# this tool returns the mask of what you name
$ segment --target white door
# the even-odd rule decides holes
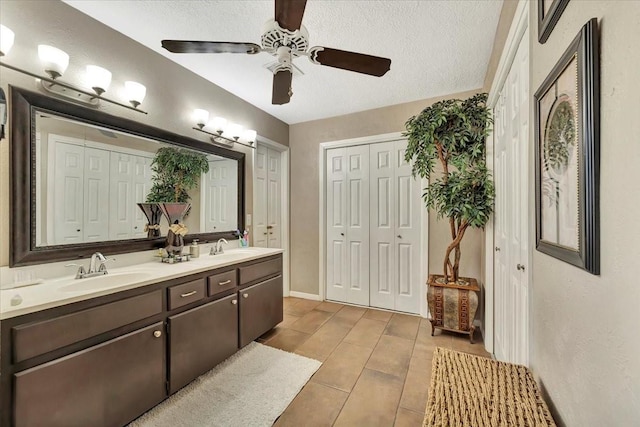
[[[347,244],[347,193],[347,189],[346,148],[327,150],[326,170],[326,189],[327,193],[326,220],[327,257],[326,270],[326,299],[347,302],[348,263]]]
[[[112,240],[127,239],[131,237],[134,211],[131,207],[131,203],[133,199],[133,166],[135,156],[127,154],[115,152],[111,152],[110,169],[109,225],[109,238]]]
[[[420,242],[421,238],[420,215],[420,184],[411,176],[411,165],[404,160],[407,141],[401,140],[371,145],[370,166],[370,198],[371,234],[370,257],[371,262],[370,289],[371,306],[414,313],[420,313],[420,289],[421,285],[420,274]]]
[[[282,242],[281,205],[281,153],[268,148],[267,153],[268,164],[267,177],[268,186],[267,207],[267,226],[268,248],[281,248]]]
[[[83,237],[84,203],[83,199],[84,193],[84,146],[56,141],[55,135],[50,135],[49,144],[53,144],[55,163],[54,181],[53,186],[54,190],[53,205],[53,220],[48,222],[49,231],[53,236],[53,244],[82,243]]]
[[[282,153],[276,150],[271,149],[262,144],[257,144],[254,174],[254,204],[252,245],[259,247],[282,248]]]
[[[495,237],[495,273],[494,305],[495,315],[495,355],[499,360],[528,365],[528,274],[526,270],[529,256],[528,226],[529,222],[528,209],[528,154],[529,132],[528,30],[523,37],[494,112],[495,120],[495,157],[494,161],[496,189],[496,205],[494,233]]]
[[[133,162],[133,189],[132,187],[133,198],[130,209],[133,209],[133,228],[132,237],[139,238],[143,238],[147,237],[147,232],[145,232],[145,226],[148,222],[144,214],[137,204],[145,202],[152,185],[151,175],[152,176],[151,166],[152,158],[140,156],[135,156]]]
[[[84,232],[83,234],[84,242],[95,242],[108,240],[109,236],[109,211],[105,209],[105,205],[109,200],[109,175],[110,151],[86,147],[84,158],[84,184],[83,188],[84,198]]]
[[[231,230],[235,231],[238,226],[237,203],[238,188],[237,183],[237,160],[216,160],[209,162],[209,170],[204,177],[205,186],[204,203],[204,229],[209,232],[218,231],[227,231]]]

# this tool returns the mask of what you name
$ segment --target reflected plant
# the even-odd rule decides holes
[[[166,202],[181,203],[188,203],[190,199],[188,191],[198,187],[201,175],[209,171],[209,164],[204,154],[181,148],[169,147],[162,147],[156,153],[151,165],[153,184],[146,201],[150,203]]]

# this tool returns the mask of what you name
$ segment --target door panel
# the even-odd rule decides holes
[[[267,168],[268,150],[266,146],[258,144],[256,149],[255,168],[254,172],[255,176],[254,183],[255,201],[253,220],[254,228],[253,245],[259,247],[268,247],[268,231],[267,227],[268,223],[268,173]]]
[[[85,149],[84,194],[84,242],[108,240],[109,234],[108,227],[105,227],[109,220],[109,212],[104,207],[105,202],[109,200],[109,175],[110,153],[109,151],[86,147]]]
[[[345,247],[347,243],[346,232],[347,208],[346,210],[347,194],[345,190],[347,173],[345,166],[346,162],[346,148],[327,150],[326,174],[327,178],[327,265],[327,285],[327,299],[347,302],[347,283],[348,279],[347,268],[348,262]]]
[[[66,427],[71,426],[122,426],[166,398],[165,380],[165,339],[163,322],[155,324],[96,346],[15,374],[15,402],[14,417],[17,427],[30,426]],[[159,330],[160,336],[154,335]]]
[[[54,244],[77,243],[82,242],[84,230],[83,224],[84,194],[84,146],[59,142],[54,139],[56,135],[51,135],[48,142],[54,145],[55,165],[53,209],[54,221],[49,224],[53,227],[51,231],[54,237]]]
[[[494,172],[496,187],[496,208],[494,216],[495,264],[494,305],[495,314],[494,331],[496,359],[526,365],[528,361],[528,274],[526,270],[529,256],[528,241],[528,156],[529,144],[528,43],[527,30],[518,49],[497,104],[494,109],[495,125],[495,149]]]
[[[236,352],[238,348],[238,297],[236,293],[232,295],[168,318],[170,331],[169,350],[170,357],[169,364],[170,393],[174,393],[200,375],[206,372]]]
[[[134,156],[127,154],[111,152],[110,171],[110,194],[109,215],[110,219],[109,236],[111,240],[120,239],[127,239],[131,237],[133,226],[133,209],[131,209],[131,202],[133,199],[132,187],[133,179],[133,168]]]
[[[282,248],[282,233],[281,196],[281,186],[282,182],[281,173],[281,153],[274,150],[267,149],[268,161],[268,192],[267,217],[268,247],[273,248]]]
[[[244,289],[238,293],[239,297],[240,312],[239,316],[240,326],[240,337],[239,344],[241,348],[245,346],[265,333],[273,328],[283,320],[283,306],[282,277],[281,275]]]
[[[151,165],[152,159],[140,156],[135,156],[134,160],[133,177],[133,199],[131,203],[131,209],[133,209],[133,226],[132,237],[142,238],[147,237],[147,232],[144,231],[147,220],[142,210],[138,208],[137,203],[145,202],[152,185],[151,176],[152,176]]]

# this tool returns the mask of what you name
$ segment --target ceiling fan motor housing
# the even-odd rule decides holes
[[[280,56],[278,49],[281,47],[288,47],[294,57],[303,55],[309,47],[308,37],[309,37],[307,29],[302,25],[300,29],[293,32],[282,28],[275,20],[271,19],[266,22],[263,29],[263,33],[261,37],[262,49],[268,52],[275,56]]]

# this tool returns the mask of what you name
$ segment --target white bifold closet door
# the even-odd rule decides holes
[[[256,158],[254,170],[255,179],[254,186],[255,199],[253,221],[254,225],[252,245],[258,247],[281,248],[282,244],[282,176],[281,161],[282,153],[269,148],[262,144],[258,144],[256,150]]]
[[[327,262],[326,281],[327,299],[414,313],[420,313],[420,193],[419,182],[413,179],[410,166],[404,159],[405,140],[327,150],[326,175],[326,212]]]
[[[371,292],[370,306],[414,313],[420,313],[420,273],[421,267],[420,252],[420,207],[421,199],[419,182],[412,177],[410,164],[404,159],[407,142],[402,140],[371,145],[370,162],[370,206],[371,224],[370,228]]]
[[[369,305],[369,183],[369,145],[328,150],[327,157],[327,299],[362,305]]]

